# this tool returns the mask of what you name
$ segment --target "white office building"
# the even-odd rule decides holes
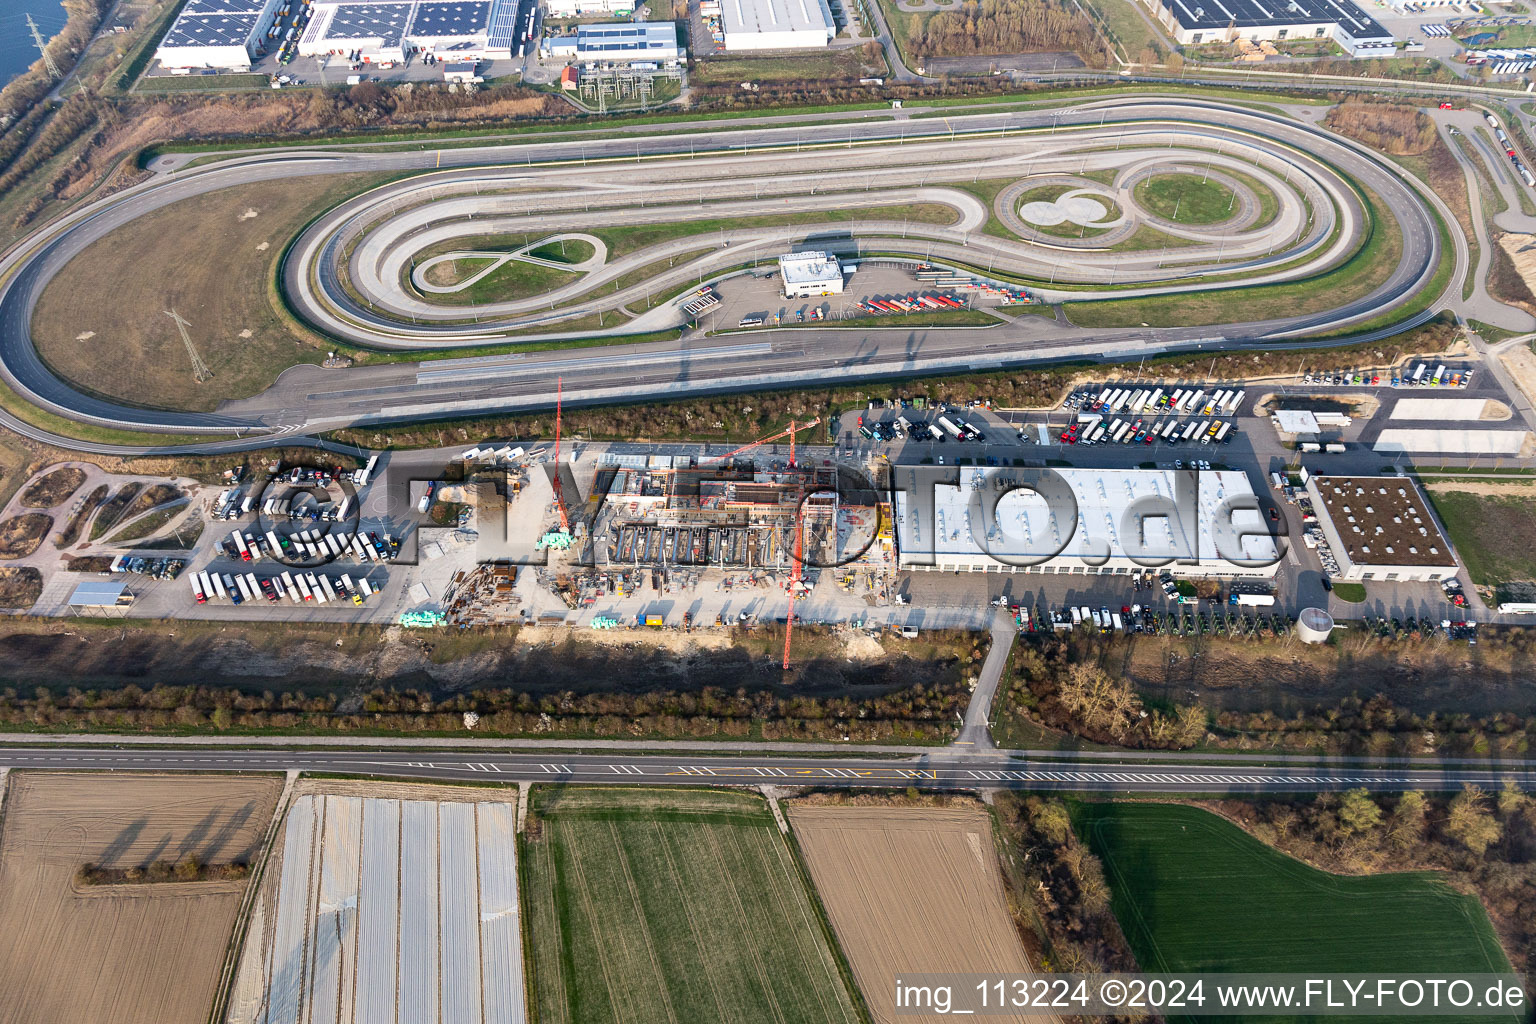
[[[555,18],[590,17],[629,17],[633,12],[635,0],[546,0],[547,17]]]
[[[826,48],[836,34],[835,23],[827,0],[720,0],[725,50],[729,52]]]
[[[839,294],[843,292],[844,281],[841,266],[837,258],[825,252],[814,251],[783,255],[778,259],[785,298],[806,298]]]
[[[676,61],[686,54],[678,42],[677,28],[675,22],[646,22],[642,23],[603,23],[578,26],[573,34],[553,37],[546,36],[543,43],[546,56],[569,61],[625,63]]]
[[[282,0],[188,0],[158,46],[155,56],[164,68],[201,68],[249,70],[261,50]]]
[[[932,467],[893,467],[898,565],[906,571],[1039,573],[1085,575],[1127,575],[1155,569],[1183,577],[1272,578],[1278,569],[1279,554],[1246,475],[1241,472],[1064,468],[1051,470],[956,468],[959,484],[931,483]]]

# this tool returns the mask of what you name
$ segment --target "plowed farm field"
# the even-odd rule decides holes
[[[208,1016],[245,882],[185,882],[77,887],[74,873],[86,861],[108,868],[127,868],[194,855],[210,864],[253,858],[281,790],[281,779],[88,775],[12,772],[0,832],[0,1024],[202,1024]]]
[[[949,1018],[936,1015],[895,1014],[894,979],[918,974],[969,973],[1016,976],[1034,973],[1007,907],[1002,878],[994,850],[990,817],[981,809],[880,807],[790,804],[789,818],[819,895],[873,1017],[880,1024],[932,1024]],[[998,1022],[1049,1021],[1055,1017],[995,1015],[985,1019]]]

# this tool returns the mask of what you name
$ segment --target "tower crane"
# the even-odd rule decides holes
[[[569,548],[572,540],[568,513],[564,500],[560,472],[561,415],[563,400],[563,378],[557,377],[557,400],[555,434],[553,489],[556,509],[559,521],[559,529],[547,532],[539,538],[536,547],[541,550],[550,548],[561,550]]]
[[[561,417],[563,394],[563,378],[557,377],[557,402],[554,449],[555,472],[554,477],[554,494],[561,530],[569,534],[569,519],[563,496],[560,472]]]
[[[803,518],[804,496],[802,493],[801,502],[797,507],[795,521],[795,545],[788,590],[788,610],[786,618],[786,631],[782,669],[787,672],[790,666],[792,631],[796,598],[796,587],[800,584],[803,564]]]
[[[797,431],[812,428],[820,424],[821,419],[817,417],[807,422],[799,423],[792,421],[786,429],[744,445],[726,454],[701,460],[700,466],[723,461],[767,443],[771,442],[788,435],[790,439],[791,450],[790,461],[791,466],[795,465],[794,453],[795,435]]]

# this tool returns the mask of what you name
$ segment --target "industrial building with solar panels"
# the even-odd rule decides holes
[[[1152,13],[1182,46],[1233,42],[1239,39],[1277,43],[1323,39],[1333,40],[1354,57],[1377,57],[1395,52],[1393,35],[1350,0],[1151,0]]]
[[[188,0],[170,29],[162,39],[156,51],[156,59],[166,68],[208,68],[248,70],[259,53],[264,37],[273,24],[282,0]]]
[[[517,0],[364,0],[357,2],[335,0],[317,3],[297,49],[301,56],[342,55],[366,63],[403,62],[409,54],[420,52],[460,61],[509,59],[517,46],[516,31]]]

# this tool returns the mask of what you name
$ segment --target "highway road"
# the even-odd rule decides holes
[[[1260,767],[1189,763],[1149,765],[1098,760],[1034,762],[995,754],[956,754],[953,748],[920,753],[908,758],[800,758],[761,754],[701,757],[687,752],[665,755],[478,752],[465,756],[446,751],[352,750],[187,749],[130,747],[123,749],[12,746],[0,748],[0,767],[69,770],[235,772],[301,771],[415,779],[639,785],[783,785],[843,788],[904,787],[951,790],[992,788],[1117,793],[1215,793],[1308,792],[1362,788],[1380,792],[1458,790],[1466,783],[1497,790],[1509,779],[1526,789],[1536,788],[1536,772],[1451,765],[1436,769],[1398,768],[1346,768],[1335,765]]]
[[[77,421],[141,431],[226,434],[230,440],[182,448],[220,450],[257,447],[267,438],[286,438],[357,423],[406,420],[548,406],[550,374],[564,375],[568,402],[612,402],[859,377],[874,378],[1075,358],[1133,359],[1162,352],[1256,344],[1276,348],[1275,336],[1343,325],[1403,303],[1431,278],[1444,255],[1425,199],[1364,149],[1298,121],[1223,103],[1183,100],[1176,103],[1115,99],[1064,111],[973,114],[911,122],[878,121],[766,127],[688,135],[627,136],[604,141],[560,140],[437,151],[295,151],[254,155],[163,176],[82,208],[0,262],[0,273],[9,273],[0,292],[0,371],[12,387],[45,409]],[[288,176],[376,171],[427,171],[441,164],[448,176],[522,160],[527,167],[550,161],[642,160],[639,170],[680,154],[778,146],[783,166],[755,155],[763,178],[804,166],[805,146],[815,142],[864,150],[873,164],[884,147],[923,137],[945,140],[945,149],[991,144],[985,139],[967,142],[964,133],[1071,126],[1113,132],[1116,120],[1138,123],[1153,119],[1214,141],[1236,133],[1290,161],[1298,152],[1320,155],[1374,191],[1401,221],[1403,253],[1390,278],[1366,297],[1324,314],[1199,328],[1082,330],[1037,317],[984,332],[937,328],[873,328],[842,331],[773,331],[750,339],[689,336],[675,342],[420,364],[397,364],[324,371],[296,366],[267,391],[209,414],[136,409],[75,391],[44,366],[30,340],[30,315],[41,290],[70,257],[124,223],[167,204],[231,185]],[[136,446],[102,446],[44,437],[68,447],[132,452]],[[1458,296],[1464,265],[1459,265],[1447,292]]]

